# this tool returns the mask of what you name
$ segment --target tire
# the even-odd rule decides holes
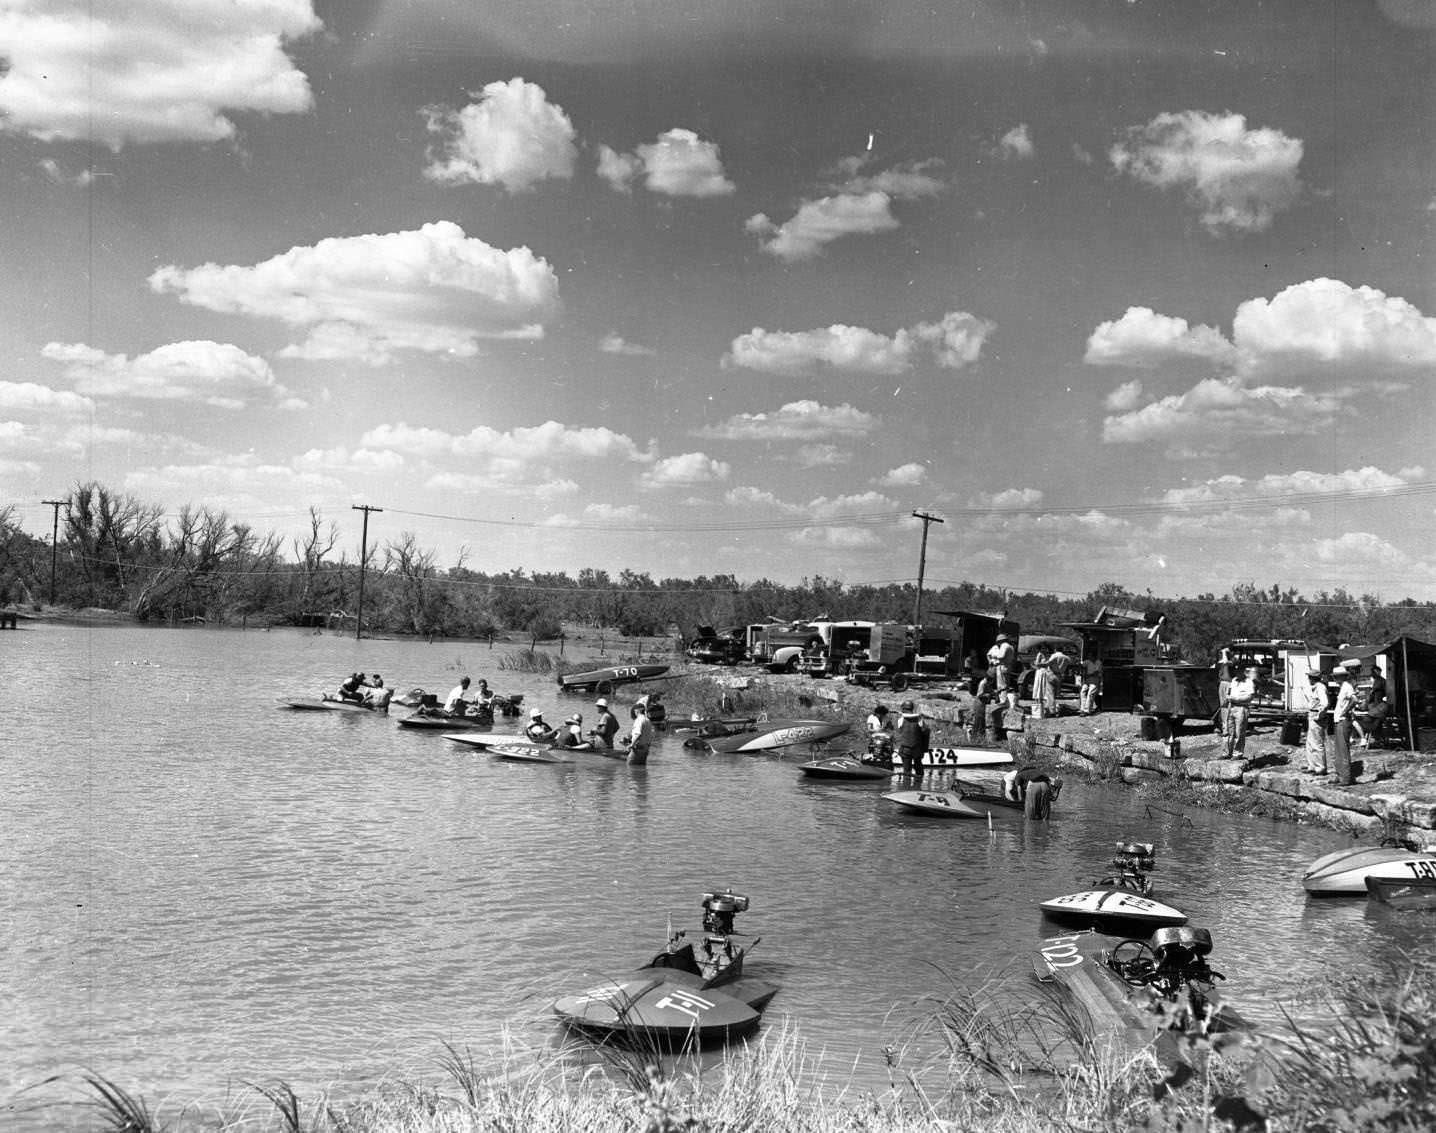
[[[904,691],[909,687],[909,680],[906,674],[897,673],[893,675],[890,683],[892,691],[896,693]]]
[[[798,671],[798,657],[790,658],[784,667],[784,672],[790,674],[796,674]]]
[[[598,682],[595,689],[598,695],[606,697],[610,695],[614,692],[614,685],[612,681],[605,680]]]

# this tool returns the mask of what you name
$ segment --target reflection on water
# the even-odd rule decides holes
[[[1282,1002],[1300,1002],[1317,970],[1371,971],[1396,960],[1430,929],[1424,918],[1370,911],[1364,901],[1308,902],[1297,880],[1308,861],[1349,841],[1331,832],[1148,804],[1128,790],[1067,784],[1050,825],[1000,813],[989,825],[906,815],[880,800],[882,784],[835,784],[802,779],[795,766],[809,755],[703,755],[664,735],[646,769],[600,759],[558,766],[503,763],[375,716],[277,711],[275,698],[318,694],[351,670],[382,671],[392,685],[445,691],[463,671],[551,710],[559,699],[551,680],[503,673],[486,646],[371,641],[288,633],[35,627],[0,636],[14,713],[0,775],[5,838],[0,841],[0,1007],[11,1021],[0,1037],[10,1091],[82,1064],[150,1096],[216,1101],[233,1080],[282,1077],[299,1088],[358,1088],[395,1073],[432,1073],[441,1039],[493,1053],[503,1028],[534,1044],[554,1038],[546,1007],[558,991],[633,967],[661,945],[667,924],[696,925],[701,892],[730,884],[753,900],[738,927],[762,938],[749,972],[782,982],[768,1025],[792,1019],[809,1045],[874,1089],[888,1083],[880,1052],[909,1021],[899,1006],[989,973],[1026,971],[1028,952],[1048,933],[1035,901],[1090,886],[1121,839],[1158,843],[1157,895],[1212,931],[1227,994],[1250,1017],[1276,1019]]]

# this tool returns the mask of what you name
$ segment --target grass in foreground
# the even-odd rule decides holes
[[[650,1052],[595,1048],[600,1060],[582,1068],[562,1051],[510,1048],[491,1064],[478,1064],[468,1050],[446,1044],[437,1064],[445,1079],[440,1085],[395,1083],[359,1101],[304,1100],[286,1083],[247,1084],[247,1100],[232,1114],[158,1113],[143,1099],[93,1071],[78,1080],[86,1101],[46,1127],[150,1133],[490,1133],[605,1133],[622,1130],[649,1133],[910,1133],[917,1130],[972,1130],[987,1133],[1079,1133],[1118,1130],[1182,1133],[1210,1130],[1414,1131],[1436,1129],[1436,963],[1419,959],[1399,980],[1351,982],[1323,988],[1324,1022],[1319,1025],[1288,1018],[1282,1026],[1235,1040],[1211,1034],[1184,1037],[1177,1060],[1161,1066],[1150,1050],[1123,1054],[1095,1044],[1071,1008],[1038,994],[1018,999],[994,983],[962,988],[927,1004],[904,1044],[887,1052],[889,1087],[880,1093],[854,1090],[846,1073],[809,1052],[795,1031],[774,1029],[707,1070],[695,1058],[659,1059]],[[916,1060],[922,1036],[940,1039],[940,1053]]]

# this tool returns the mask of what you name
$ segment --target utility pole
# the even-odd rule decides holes
[[[923,530],[914,617],[914,624],[915,630],[920,629],[921,620],[922,596],[925,572],[925,564],[928,535],[928,529],[931,523],[945,523],[943,519],[925,512],[913,511],[912,515],[923,522]]]
[[[52,545],[50,591],[50,606],[54,606],[56,602],[56,570],[58,523],[59,508],[64,505],[66,501],[58,500],[43,500],[42,504],[53,507]]]
[[[364,513],[361,540],[361,558],[357,613],[356,618],[356,641],[362,637],[362,620],[365,572],[367,561],[367,529],[370,512],[377,512],[382,513],[383,509],[367,505],[352,505],[352,510],[359,510]]]

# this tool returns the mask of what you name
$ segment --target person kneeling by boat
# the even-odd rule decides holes
[[[930,730],[911,700],[902,702],[900,708],[901,718],[894,737],[894,745],[902,763],[905,774],[916,776],[921,774],[923,759],[930,746]]]
[[[537,709],[532,709],[529,714],[529,723],[526,727],[524,733],[525,738],[534,743],[546,744],[552,743],[555,737],[555,730],[544,721],[541,710]]]
[[[648,706],[642,702],[634,705],[634,712],[627,752],[627,763],[634,765],[646,764],[655,729],[648,717]]]
[[[369,686],[362,672],[354,672],[339,687],[338,691],[339,699],[354,702],[362,702],[366,696],[364,690]]]
[[[1039,769],[1029,765],[1009,772],[1003,776],[1003,793],[1009,799],[1023,804],[1025,813],[1030,817],[1045,819],[1050,815],[1051,802],[1060,790],[1061,780],[1055,780]]]

